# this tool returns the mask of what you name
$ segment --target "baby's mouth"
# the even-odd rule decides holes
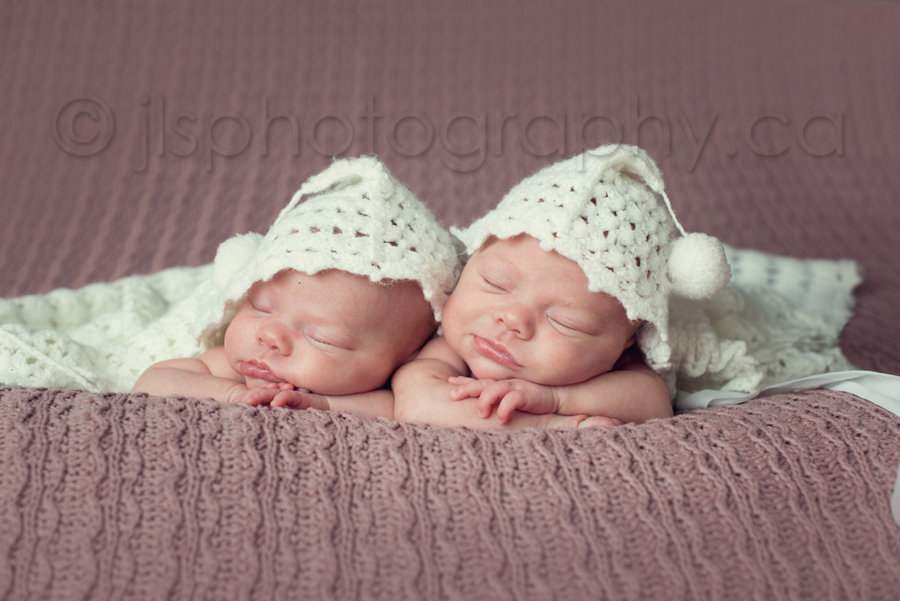
[[[473,346],[478,353],[492,361],[510,369],[519,369],[522,367],[513,358],[511,354],[501,345],[475,335],[473,338]]]
[[[267,366],[258,364],[253,362],[242,361],[240,365],[241,372],[245,377],[263,380],[278,383],[284,382],[284,380],[278,377],[267,369]]]

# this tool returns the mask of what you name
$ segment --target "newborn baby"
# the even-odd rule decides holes
[[[671,350],[667,342],[668,294],[707,299],[727,283],[730,274],[720,243],[700,233],[670,240],[680,225],[655,194],[662,194],[662,178],[652,160],[637,147],[607,147],[552,165],[518,184],[492,212],[457,234],[473,254],[444,310],[443,337],[430,341],[416,359],[399,369],[392,381],[396,398],[395,415],[398,419],[475,427],[579,426],[614,425],[672,415],[670,388],[663,376],[671,373]],[[498,404],[496,417],[489,419],[494,404]]]
[[[382,388],[395,368],[409,360],[434,332],[444,303],[458,276],[458,261],[449,234],[438,225],[426,207],[412,196],[373,156],[339,161],[303,185],[264,237],[254,234],[234,237],[221,245],[214,264],[211,286],[198,318],[198,328],[209,349],[197,357],[163,361],[152,366],[140,376],[133,390],[158,395],[176,394],[250,404],[340,410],[366,415],[392,416],[393,395]]]

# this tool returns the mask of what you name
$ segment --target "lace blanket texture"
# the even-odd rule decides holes
[[[689,373],[677,373],[677,387],[687,392],[707,388],[743,391],[812,374],[852,369],[838,347],[838,334],[852,314],[853,289],[860,281],[859,266],[853,261],[805,260],[780,257],[750,250],[726,248],[733,275],[732,284],[704,304],[677,300],[671,306],[670,327],[676,367],[680,361],[700,367]],[[93,284],[77,290],[59,289],[47,294],[0,300],[0,382],[25,387],[72,388],[90,391],[129,391],[140,374],[153,363],[167,359],[194,356],[206,349],[189,333],[198,311],[198,299],[207,298],[211,266],[170,268],[153,274],[130,276],[114,282]]]

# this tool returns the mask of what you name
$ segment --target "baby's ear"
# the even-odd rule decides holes
[[[263,236],[257,233],[252,232],[243,235],[239,234],[227,239],[219,245],[213,265],[212,280],[218,289],[223,290],[229,281],[249,260],[261,243]]]

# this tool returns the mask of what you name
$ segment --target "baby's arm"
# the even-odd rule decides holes
[[[457,386],[447,381],[451,377],[469,375],[468,367],[447,345],[443,337],[430,340],[416,358],[398,369],[393,376],[392,383],[394,394],[394,419],[407,422],[425,423],[447,427],[462,426],[477,429],[544,427],[577,427],[585,421],[586,416],[537,415],[513,410],[503,425],[494,414],[485,419],[478,417],[476,410],[477,399],[471,398],[458,401],[451,400],[450,394]]]
[[[131,392],[145,392],[154,396],[166,396],[171,394],[199,398],[209,397],[222,402],[232,402],[240,395],[249,390],[243,380],[228,366],[223,347],[219,346],[205,352],[198,357],[168,360],[154,364],[141,374]]]
[[[637,352],[628,350],[618,364],[615,370],[602,374],[580,384],[563,387],[559,390],[560,401],[559,414],[586,413],[592,415],[603,415],[614,418],[626,423],[633,422],[640,423],[653,418],[671,417],[673,413],[671,398],[665,380],[644,363]]]
[[[267,402],[273,407],[287,407],[295,409],[306,409],[310,408],[340,412],[345,412],[368,417],[393,417],[394,409],[394,396],[390,390],[382,389],[364,393],[338,396],[327,396],[294,389],[285,390],[281,388],[275,390],[267,400],[249,398],[244,401],[253,406]],[[259,389],[254,389],[250,394],[254,393]]]
[[[156,396],[176,395],[199,398],[211,398],[223,402],[243,402],[253,406],[268,404],[274,407],[282,406],[299,409],[312,408],[352,413],[359,415],[393,417],[393,393],[389,390],[380,390],[347,396],[325,396],[297,390],[287,383],[259,386],[249,390],[245,383],[228,364],[223,347],[219,346],[207,351],[196,358],[174,359],[154,364],[141,375],[134,386],[131,392],[144,392]]]
[[[497,415],[500,422],[504,423],[512,411],[517,409],[534,413],[558,413],[562,415],[576,415],[585,414],[610,418],[614,421],[639,423],[655,417],[671,417],[673,413],[668,388],[664,380],[642,362],[637,352],[629,350],[625,352],[614,370],[597,376],[579,384],[564,386],[545,386],[517,379],[503,380],[476,380],[469,378],[454,378],[453,383],[459,385],[453,392],[453,399],[477,398],[479,415],[490,415],[493,404],[498,403]]]

